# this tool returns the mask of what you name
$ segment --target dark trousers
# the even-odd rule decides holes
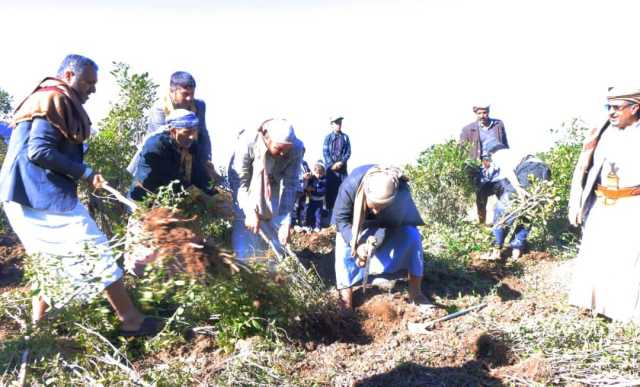
[[[507,219],[504,225],[500,226],[496,225],[503,216],[509,207],[510,198],[517,194],[509,182],[505,180],[501,182],[502,192],[496,205],[494,213],[494,222],[493,233],[495,238],[494,245],[499,248],[502,248],[505,242],[506,236],[508,235],[510,227],[517,221],[517,224],[510,244],[512,248],[521,250],[525,248],[530,228],[529,222],[525,219],[519,219],[511,218]]]
[[[322,228],[323,200],[309,200],[306,209],[306,225],[310,227],[318,228]]]
[[[501,191],[501,187],[499,182],[489,182],[485,183],[479,184],[478,183],[476,193],[476,204],[479,223],[484,224],[486,221],[486,208],[489,197],[493,195],[500,196]]]
[[[303,192],[296,192],[297,198],[294,207],[293,216],[291,224],[293,225],[304,226],[306,222],[306,216],[305,207],[307,195]]]
[[[332,211],[336,200],[339,188],[342,182],[346,177],[346,168],[342,168],[342,169],[338,171],[333,171],[328,165],[326,172],[326,194],[325,198],[326,202],[326,207],[328,211]]]

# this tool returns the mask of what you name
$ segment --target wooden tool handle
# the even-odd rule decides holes
[[[134,211],[138,208],[137,204],[123,195],[117,190],[109,185],[108,183],[104,182],[101,187],[105,190],[114,195],[118,201],[119,201],[126,205],[133,211]]]

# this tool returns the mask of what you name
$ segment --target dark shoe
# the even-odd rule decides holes
[[[135,337],[154,336],[161,331],[165,323],[160,319],[153,317],[145,317],[139,328],[136,330],[131,331],[125,330],[120,330],[119,335],[125,337]]]

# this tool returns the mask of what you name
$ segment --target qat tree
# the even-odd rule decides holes
[[[136,145],[146,132],[148,121],[148,112],[155,101],[158,85],[153,82],[148,73],[132,73],[128,64],[113,62],[114,68],[110,73],[114,77],[119,89],[117,101],[111,103],[111,107],[106,117],[100,122],[98,134],[90,139],[87,157],[88,164],[93,166],[95,170],[100,172],[111,185],[122,192],[127,190],[131,182],[131,177],[125,169],[136,151]],[[89,208],[106,233],[110,235],[122,225],[126,210],[119,204],[96,199],[94,195],[89,195],[90,199]]]
[[[9,93],[4,90],[5,89],[0,88],[0,119],[7,119],[9,115],[12,110],[12,105],[13,99]]]

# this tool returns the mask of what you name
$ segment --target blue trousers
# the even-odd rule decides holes
[[[307,195],[303,192],[297,192],[297,201],[296,199],[294,210],[292,214],[292,225],[305,226],[306,224],[306,204],[305,206]]]
[[[323,201],[321,200],[310,200],[306,207],[306,220],[305,225],[311,227],[318,228],[322,228]]]
[[[413,276],[422,277],[424,268],[424,260],[421,237],[416,226],[401,226],[387,229],[383,243],[375,252],[371,260],[369,269],[371,275],[397,272],[401,270],[406,270]],[[349,243],[343,239],[342,235],[339,231],[336,235],[335,258],[336,284],[337,289],[342,289],[350,287],[362,281],[364,274],[364,269],[357,266],[354,258],[351,254]]]
[[[514,236],[510,243],[510,246],[515,249],[523,249],[526,245],[527,238],[529,233],[529,226],[526,221],[520,220],[514,231]],[[516,194],[512,187],[511,189],[504,189],[499,199],[496,204],[494,212],[494,225],[502,217],[509,205],[511,195]],[[502,248],[510,228],[517,219],[508,219],[505,226],[500,227],[494,226],[492,230],[495,238],[494,245],[497,247]]]

